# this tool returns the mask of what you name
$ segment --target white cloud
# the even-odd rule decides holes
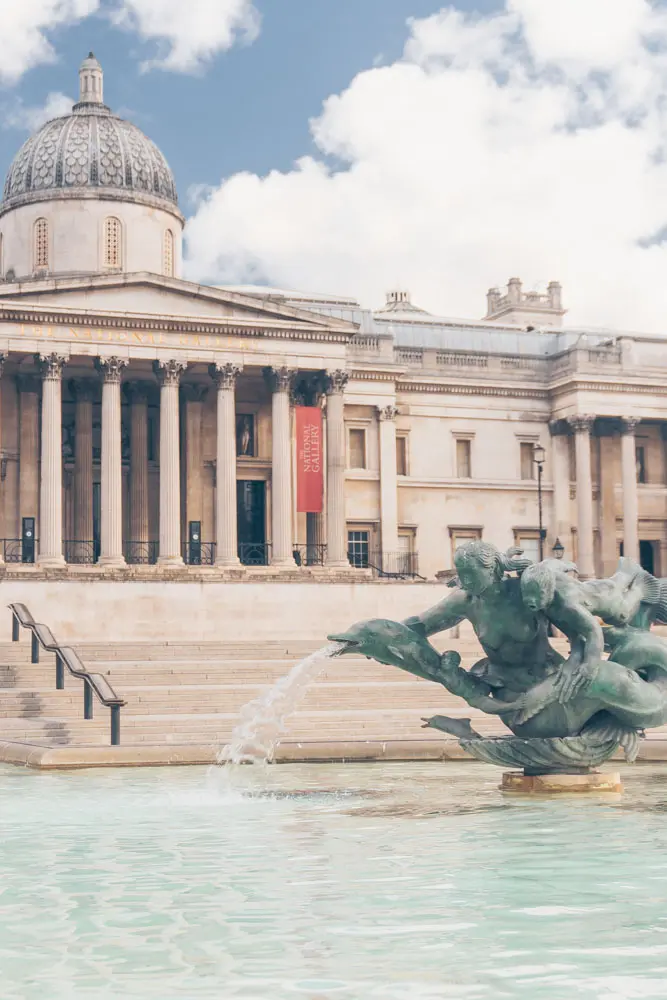
[[[179,72],[191,72],[199,69],[218,52],[228,50],[238,39],[249,42],[255,39],[259,31],[259,15],[251,0],[149,0],[123,0],[111,16],[115,23],[127,27],[147,39],[157,39],[161,50],[159,56],[143,63],[145,69],[156,67]]]
[[[386,289],[396,283],[410,287],[417,304],[450,315],[481,315],[486,288],[519,273],[528,285],[562,280],[571,321],[667,331],[667,242],[655,235],[667,232],[667,17],[664,4],[642,0],[506,0],[506,8],[492,15],[472,17],[450,9],[410,24],[404,57],[392,65],[361,72],[343,93],[329,97],[311,131],[320,154],[301,158],[288,173],[236,174],[203,195],[188,227],[189,273],[195,277],[236,283],[256,279],[282,286],[355,294],[368,304],[381,304]]]
[[[28,106],[19,101],[16,106],[6,111],[3,117],[3,127],[22,129],[33,132],[40,128],[45,122],[70,112],[74,101],[66,95],[60,92],[50,92],[43,106]]]
[[[29,69],[41,63],[52,61],[56,57],[47,36],[48,31],[61,25],[74,22],[94,12],[98,6],[98,0],[6,0],[2,3],[0,37],[0,83],[14,83]]]

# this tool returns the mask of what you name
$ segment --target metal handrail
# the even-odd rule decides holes
[[[38,663],[40,647],[55,654],[56,666],[56,690],[64,690],[64,667],[66,666],[72,675],[84,680],[84,719],[89,720],[93,719],[93,693],[103,705],[110,709],[110,728],[111,746],[120,745],[120,709],[127,703],[118,697],[109,683],[101,674],[89,672],[74,649],[68,646],[61,646],[47,626],[36,622],[24,603],[10,603],[8,606],[12,613],[12,641],[19,641],[19,628],[23,627],[31,631],[31,663]]]

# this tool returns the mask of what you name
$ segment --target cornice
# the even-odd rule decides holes
[[[397,391],[411,393],[444,394],[482,396],[492,396],[518,398],[532,398],[548,400],[549,394],[546,389],[540,389],[523,386],[489,385],[478,383],[461,383],[445,382],[441,383],[425,382],[409,382],[398,380],[396,386]]]
[[[664,382],[657,382],[653,384],[644,383],[581,381],[574,379],[569,382],[550,389],[548,394],[553,397],[560,396],[576,391],[589,391],[610,393],[615,392],[627,394],[633,393],[664,396]]]
[[[226,320],[223,316],[220,320],[142,314],[118,313],[87,310],[55,310],[51,308],[8,306],[0,301],[0,337],[2,333],[2,322],[9,322],[22,325],[36,325],[78,327],[91,327],[101,329],[117,329],[156,332],[189,333],[195,334],[257,337],[347,344],[350,334],[286,321],[272,322],[262,325],[260,320],[244,321],[236,317]]]

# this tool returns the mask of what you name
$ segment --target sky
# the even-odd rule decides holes
[[[663,0],[462,0],[446,6],[432,0],[109,0],[0,0],[0,169],[4,172],[27,135],[48,117],[65,111],[77,94],[77,66],[91,48],[104,66],[106,103],[142,128],[163,150],[174,172],[186,223],[186,276],[219,284],[254,283],[354,296],[366,306],[379,306],[390,288],[410,290],[414,302],[438,315],[481,317],[487,288],[518,274],[528,289],[544,289],[549,280],[561,280],[570,324],[667,333],[667,6]]]

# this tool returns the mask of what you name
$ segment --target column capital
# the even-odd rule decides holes
[[[188,383],[181,385],[181,390],[186,401],[189,402],[203,402],[207,397],[209,390],[208,385],[201,383]]]
[[[231,390],[235,388],[236,381],[242,370],[242,367],[233,363],[216,363],[209,364],[209,375],[216,385],[218,390]]]
[[[590,431],[596,418],[594,414],[582,415],[584,414],[578,414],[567,417],[566,420],[569,426],[576,432],[583,432],[590,433]]]
[[[187,363],[179,360],[171,359],[166,360],[157,360],[153,362],[153,369],[161,386],[178,386],[182,374],[187,368]]]
[[[36,355],[36,359],[41,375],[43,381],[60,381],[62,376],[62,370],[67,360],[67,357],[54,353]]]
[[[641,417],[621,417],[619,420],[622,435],[633,435],[637,426],[641,421]]]
[[[31,393],[38,394],[40,390],[40,380],[37,376],[20,374],[16,376],[16,383],[19,392],[26,393]]]
[[[102,374],[104,383],[120,384],[122,371],[126,367],[128,363],[126,359],[110,356],[112,357],[99,357],[95,358],[95,364],[96,370]]]
[[[336,393],[343,393],[349,380],[349,372],[342,370],[335,370],[326,372],[326,392],[328,395]]]
[[[394,421],[398,413],[398,408],[392,404],[384,407],[376,407],[376,411],[379,422],[388,421]]]
[[[72,395],[77,402],[93,402],[97,396],[98,386],[97,382],[91,379],[71,379],[68,384],[69,389]]]
[[[123,391],[126,398],[129,403],[147,402],[154,391],[154,387],[153,383],[144,381],[134,380],[123,383]]]
[[[279,368],[273,367],[264,367],[263,372],[265,380],[272,393],[290,393],[295,379],[297,375],[297,370],[284,366]]]

